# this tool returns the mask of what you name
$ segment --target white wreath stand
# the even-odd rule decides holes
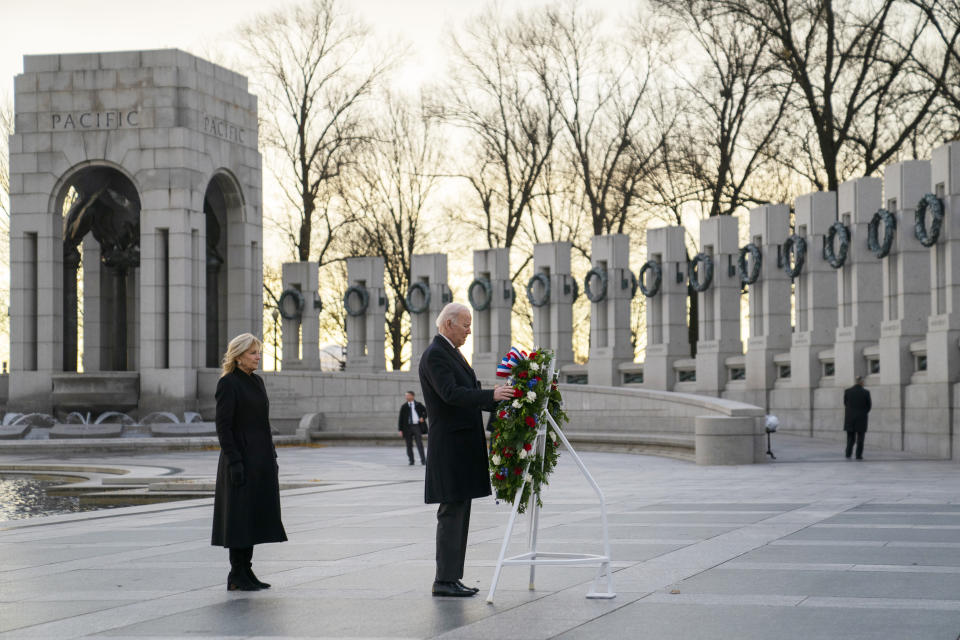
[[[509,558],[505,557],[517,517],[522,493],[527,482],[525,473],[523,482],[515,495],[512,509],[486,602],[492,603],[503,566],[530,565],[529,590],[535,590],[535,571],[537,565],[599,565],[598,572],[586,597],[607,599],[615,597],[610,566],[611,558],[606,508],[604,494],[545,406],[539,425],[535,445],[543,465],[547,434],[547,420],[598,497],[600,506],[603,544],[603,555],[548,552],[537,552],[540,507],[537,504],[535,492],[531,491],[529,507],[530,513],[530,527],[528,537],[528,551]]]

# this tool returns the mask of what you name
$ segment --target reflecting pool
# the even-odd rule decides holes
[[[55,478],[49,476],[2,474],[0,478],[0,521],[95,510],[110,507],[101,504],[81,505],[79,497],[74,496],[48,495],[46,489],[51,486],[63,484],[69,480],[61,477]]]

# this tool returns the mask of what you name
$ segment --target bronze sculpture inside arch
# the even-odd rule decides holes
[[[124,174],[110,167],[88,167],[77,172],[63,188],[62,197],[66,197],[72,187],[76,197],[64,217],[63,233],[64,371],[77,371],[78,327],[78,302],[77,273],[81,263],[80,245],[86,235],[90,232],[99,245],[101,262],[110,275],[109,316],[113,330],[101,336],[111,353],[109,362],[111,370],[126,371],[131,366],[128,341],[128,299],[134,284],[131,275],[140,265],[140,200],[135,186]]]

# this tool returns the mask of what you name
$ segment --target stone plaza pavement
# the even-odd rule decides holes
[[[608,497],[617,597],[612,600],[585,600],[593,568],[538,567],[536,591],[528,590],[526,568],[506,567],[493,606],[484,601],[509,510],[491,499],[475,500],[465,582],[483,589],[474,599],[431,598],[435,507],[423,505],[423,466],[407,466],[403,450],[396,447],[281,448],[279,457],[283,480],[321,480],[328,484],[283,492],[283,514],[291,542],[257,547],[253,563],[260,577],[275,585],[268,592],[226,592],[227,552],[209,546],[211,499],[203,499],[0,523],[0,638],[417,638],[525,640],[538,638],[765,639],[957,639],[960,634],[960,465],[870,450],[864,462],[844,461],[837,445],[777,435],[777,463],[735,467],[698,467],[686,461],[630,454],[589,452],[582,454]],[[564,455],[545,498],[540,549],[600,552],[598,509],[569,456]],[[0,456],[0,463],[157,467],[162,474],[212,475],[216,451],[109,457]],[[523,530],[515,536],[514,550],[523,546]]]

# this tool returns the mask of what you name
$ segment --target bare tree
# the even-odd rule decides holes
[[[3,101],[0,105],[0,235],[8,238],[10,226],[10,170],[8,140],[14,133],[14,121],[12,105],[7,101]],[[6,259],[6,249],[0,251],[5,263]]]
[[[894,0],[869,0],[853,3],[824,0],[719,0],[714,4],[742,24],[751,24],[768,32],[770,51],[777,56],[785,86],[789,80],[797,86],[789,108],[804,116],[788,120],[783,133],[793,141],[790,155],[780,158],[819,189],[835,190],[841,181],[858,174],[870,175],[898,156],[910,139],[928,120],[937,94],[937,82],[944,82],[950,64],[943,58],[935,74],[938,81],[918,86],[919,75],[914,60],[929,19],[921,12],[912,9],[911,4]]]
[[[526,71],[519,58],[520,30],[506,25],[513,22],[490,8],[467,25],[463,33],[452,37],[453,67],[443,96],[433,109],[437,115],[466,133],[467,158],[457,176],[466,180],[481,212],[479,220],[468,215],[464,221],[475,225],[484,233],[488,247],[511,247],[535,197],[538,181],[551,154],[557,137],[556,106],[544,98],[536,80]]]
[[[253,60],[253,75],[259,86],[263,104],[262,139],[267,147],[278,153],[277,179],[288,205],[298,214],[293,224],[286,227],[286,234],[300,261],[315,260],[324,265],[332,259],[332,245],[339,231],[351,221],[339,215],[333,204],[336,194],[330,183],[342,174],[357,147],[368,138],[362,127],[361,105],[393,62],[389,55],[374,53],[373,39],[368,27],[349,14],[341,0],[312,0],[306,4],[267,13],[240,28],[241,45]]]
[[[14,134],[14,126],[13,105],[5,99],[0,102],[0,236],[3,240],[0,246],[0,263],[5,267],[9,266],[10,202],[10,190],[9,137]],[[5,277],[2,285],[0,283],[0,336],[6,337],[0,350],[5,356],[9,355],[8,345],[10,332],[8,306],[10,298],[9,293],[10,279]]]
[[[672,66],[680,83],[677,96],[668,108],[678,115],[679,125],[674,127],[664,158],[662,175],[657,176],[656,197],[678,217],[680,207],[695,201],[706,216],[729,215],[747,205],[771,201],[777,182],[756,180],[774,152],[790,92],[790,80],[784,88],[775,76],[776,62],[769,52],[767,31],[751,23],[743,23],[733,14],[716,11],[714,3],[707,0],[661,0],[657,3],[671,23],[681,25],[683,56],[674,59]]]
[[[927,18],[929,31],[935,44],[928,47],[927,51],[921,50],[918,55],[918,66],[922,74],[930,81],[937,83],[943,99],[937,110],[935,134],[942,140],[955,140],[960,138],[960,0],[910,0]],[[942,77],[939,72],[942,60],[947,63],[946,75]]]
[[[356,165],[350,176],[341,180],[343,198],[355,224],[354,245],[350,252],[356,255],[377,255],[384,259],[387,286],[391,299],[386,315],[392,369],[399,370],[404,363],[403,350],[410,340],[406,296],[410,284],[412,255],[423,248],[425,238],[423,231],[428,203],[440,179],[439,174],[444,159],[435,125],[427,115],[422,105],[394,96],[388,96],[382,101],[383,107],[371,132],[371,140],[357,152]]]
[[[594,234],[625,232],[633,210],[659,157],[658,150],[665,140],[658,134],[659,128],[651,126],[650,100],[652,96],[650,54],[655,48],[649,36],[636,28],[619,32],[605,29],[602,14],[585,11],[576,1],[558,5],[549,5],[526,16],[523,25],[526,61],[536,75],[549,102],[558,113],[565,132],[562,147],[571,176],[582,193],[583,202],[590,214]]]

